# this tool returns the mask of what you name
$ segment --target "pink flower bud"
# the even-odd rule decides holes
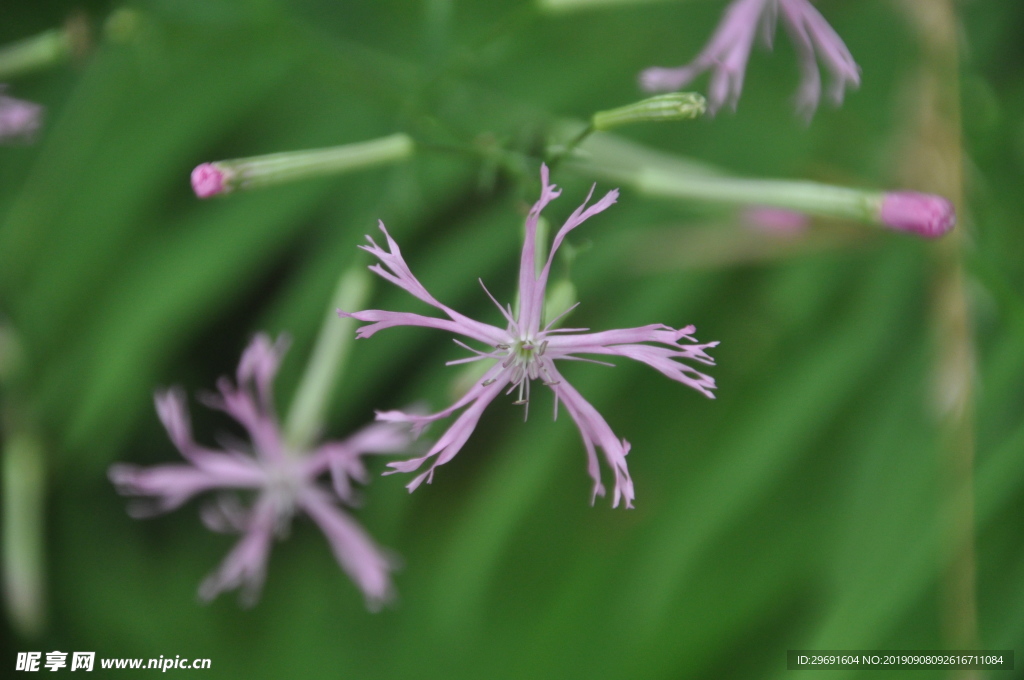
[[[208,163],[203,163],[195,168],[191,174],[191,181],[192,187],[197,197],[205,199],[215,195],[221,194],[227,191],[226,184],[227,178],[225,174],[216,164]]]
[[[884,195],[879,214],[880,221],[886,226],[895,230],[911,232],[927,238],[937,238],[952,230],[956,222],[955,208],[950,201],[940,196],[913,192],[892,192]]]

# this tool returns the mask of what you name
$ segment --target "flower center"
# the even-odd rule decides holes
[[[298,498],[301,493],[304,482],[296,466],[288,461],[265,466],[265,477],[264,492],[273,504],[277,518],[276,532],[280,537],[287,533],[289,523],[296,510]]]
[[[527,405],[529,401],[530,380],[541,378],[548,385],[558,384],[553,381],[547,366],[550,360],[544,356],[548,345],[547,339],[539,341],[530,337],[518,338],[508,345],[499,345],[498,349],[506,351],[506,356],[502,364],[503,368],[511,372],[510,382],[518,387],[518,397],[514,404]]]

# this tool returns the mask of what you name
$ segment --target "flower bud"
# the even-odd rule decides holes
[[[956,222],[955,208],[950,201],[940,196],[913,192],[893,192],[884,194],[879,211],[879,221],[885,226],[895,230],[914,233],[927,238],[937,238],[952,230]]]
[[[328,176],[393,162],[409,157],[414,149],[413,140],[405,134],[399,133],[380,139],[328,148],[288,152],[201,164],[194,169],[191,176],[193,189],[199,198],[207,198],[211,196],[317,177]]]
[[[192,187],[197,197],[204,198],[229,192],[227,174],[221,169],[217,163],[203,163],[195,168],[191,174]]]
[[[698,118],[704,114],[706,107],[706,99],[699,94],[690,92],[678,92],[648,98],[623,107],[595,113],[592,118],[592,125],[595,130],[604,131],[617,127],[634,123],[655,122]]]

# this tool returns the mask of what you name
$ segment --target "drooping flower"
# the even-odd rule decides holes
[[[15,98],[4,94],[5,85],[0,85],[0,142],[15,138],[30,139],[38,130],[41,126],[42,122],[43,107],[35,103]]]
[[[860,70],[843,41],[809,0],[734,0],[727,8],[722,21],[703,51],[690,63],[678,68],[648,68],[640,74],[641,86],[648,91],[662,91],[679,89],[690,83],[705,71],[712,70],[709,92],[709,109],[713,114],[725,104],[735,110],[742,89],[746,66],[754,40],[759,28],[767,45],[771,47],[779,15],[798,53],[801,77],[796,99],[798,112],[806,118],[812,116],[819,102],[822,88],[818,59],[822,61],[830,73],[832,81],[828,93],[834,104],[841,104],[847,86],[860,87]]]
[[[204,522],[211,530],[242,533],[242,537],[217,570],[200,585],[199,595],[208,601],[223,591],[241,587],[242,603],[251,604],[257,599],[265,577],[266,564],[273,539],[286,537],[295,514],[305,513],[321,528],[339,564],[364,593],[370,609],[385,603],[393,595],[390,574],[394,562],[340,505],[352,505],[357,499],[351,481],[367,482],[367,472],[360,457],[366,454],[400,452],[409,445],[409,437],[401,427],[385,423],[374,423],[342,441],[326,442],[308,452],[291,450],[283,438],[273,404],[272,384],[286,346],[281,338],[274,344],[266,334],[257,335],[242,355],[234,383],[226,377],[218,381],[218,393],[203,395],[206,406],[226,412],[248,432],[250,442],[229,441],[218,451],[195,443],[184,395],[179,388],[156,393],[156,410],[170,438],[187,463],[158,465],[147,468],[126,464],[113,464],[108,475],[122,494],[152,498],[129,506],[129,512],[139,518],[174,510],[199,493],[217,492],[217,500],[200,511]],[[254,492],[255,501],[246,509],[237,492]],[[321,477],[329,472],[333,485],[322,484]]]
[[[538,274],[536,267],[538,219],[545,206],[560,195],[560,190],[549,182],[548,167],[541,166],[542,194],[528,215],[519,273],[519,310],[515,313],[510,306],[504,308],[488,293],[507,322],[504,328],[470,319],[436,300],[412,273],[382,222],[380,228],[388,242],[386,251],[369,238],[370,246],[360,246],[381,261],[369,269],[444,313],[448,319],[423,316],[415,313],[369,310],[351,313],[338,310],[339,315],[368,323],[357,330],[357,337],[366,338],[383,329],[398,326],[425,326],[449,331],[487,346],[488,350],[475,350],[456,338],[455,342],[476,355],[449,364],[485,360],[493,362],[480,379],[450,407],[432,415],[415,415],[398,411],[378,412],[378,420],[413,424],[413,432],[419,432],[431,422],[465,409],[425,455],[405,461],[390,463],[391,472],[412,472],[433,458],[429,468],[407,485],[412,492],[424,481],[431,483],[435,468],[453,459],[471,435],[484,410],[502,391],[518,393],[516,403],[528,406],[531,381],[539,379],[555,393],[555,414],[561,401],[580,431],[588,458],[588,472],[593,481],[591,502],[604,493],[596,450],[600,448],[615,477],[613,508],[622,500],[631,508],[635,495],[626,460],[631,445],[616,437],[602,415],[569,384],[555,365],[556,360],[592,360],[577,355],[584,354],[627,357],[644,363],[713,399],[714,379],[678,360],[687,359],[710,365],[714,363],[705,350],[719,343],[697,344],[693,325],[678,329],[659,324],[593,333],[581,328],[553,328],[559,317],[544,324],[544,303],[550,269],[557,250],[569,232],[615,203],[619,191],[613,190],[596,203],[587,207],[594,188],[583,204],[573,212],[555,236],[550,252]]]

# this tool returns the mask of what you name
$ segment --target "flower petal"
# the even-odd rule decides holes
[[[284,457],[282,437],[276,418],[264,411],[254,395],[249,390],[234,386],[228,378],[221,378],[217,383],[219,393],[205,393],[200,395],[200,399],[207,407],[223,411],[240,423],[247,431],[257,456],[268,461],[280,462]]]
[[[186,399],[183,391],[179,388],[172,388],[164,391],[155,393],[154,401],[158,416],[165,428],[172,442],[184,458],[198,465],[204,456],[217,453],[195,443],[193,439],[189,414],[185,403]]]
[[[243,352],[236,373],[236,379],[240,390],[251,383],[255,386],[262,412],[271,416],[274,412],[272,390],[273,382],[283,357],[287,350],[289,342],[286,336],[282,335],[273,343],[268,334],[258,333]]]
[[[605,491],[600,479],[600,473],[597,463],[595,446],[602,448],[606,461],[614,472],[615,480],[612,507],[618,507],[620,500],[624,500],[625,508],[632,508],[635,495],[626,460],[630,447],[627,441],[617,439],[609,426],[597,410],[578,393],[555,368],[549,367],[555,379],[550,385],[556,396],[563,404],[577,425],[588,453],[588,471],[594,483],[591,502],[593,503],[597,496],[603,496]]]
[[[762,20],[767,6],[777,0],[735,0],[727,8],[719,24],[708,43],[692,62],[677,69],[651,68],[641,73],[641,84],[649,91],[678,89],[688,84],[703,72],[713,68],[712,82],[709,88],[708,111],[713,114],[726,104],[735,109],[742,87],[746,65],[759,26],[764,26]]]
[[[691,387],[710,398],[714,398],[715,381],[711,377],[678,360],[691,360],[714,366],[714,360],[706,353],[707,349],[717,346],[718,342],[686,344],[678,343],[683,339],[693,340],[694,326],[688,326],[678,330],[659,324],[641,327],[583,334],[555,335],[547,339],[548,344],[547,353],[553,359],[567,359],[578,353],[623,356],[645,363],[670,378]],[[641,344],[645,342],[661,343],[669,347]]]
[[[435,468],[451,460],[461,449],[475,428],[484,410],[500,393],[509,382],[510,372],[498,366],[492,367],[479,382],[458,401],[447,409],[431,416],[416,416],[393,411],[378,414],[378,418],[382,420],[410,422],[421,428],[428,422],[448,415],[469,403],[468,408],[461,414],[425,455],[404,461],[388,463],[389,470],[384,474],[393,474],[399,472],[410,472],[417,469],[427,460],[437,456],[430,468],[407,485],[410,491],[414,491],[423,481],[430,483]]]
[[[127,464],[116,464],[109,467],[108,476],[122,495],[154,497],[154,506],[136,505],[132,508],[134,516],[149,516],[169,511],[181,506],[196,494],[216,488],[259,488],[264,482],[264,477],[259,469],[226,454],[210,454],[204,461],[203,468],[180,464],[159,465],[146,468]]]
[[[0,142],[17,137],[31,139],[41,126],[44,108],[35,103],[10,97],[2,93],[6,85],[0,85]]]
[[[520,328],[530,327],[530,320],[535,319],[539,321],[542,311],[545,285],[537,279],[536,271],[537,235],[538,222],[542,211],[547,205],[561,194],[561,189],[549,182],[549,170],[546,164],[542,164],[540,172],[541,176],[541,196],[532,207],[525,222],[525,233],[519,271],[520,319]],[[537,303],[538,298],[541,302]]]
[[[797,52],[801,75],[797,96],[797,109],[808,120],[817,107],[821,92],[821,78],[817,60],[822,59],[832,76],[829,93],[835,104],[841,103],[847,86],[858,87],[860,83],[860,70],[841,38],[809,0],[734,0],[728,7],[710,40],[693,61],[677,69],[650,68],[642,72],[640,77],[641,87],[650,91],[678,89],[688,84],[705,71],[712,70],[708,91],[708,111],[713,114],[726,104],[735,110],[742,89],[749,56],[758,28],[770,48],[779,12]]]
[[[351,479],[364,484],[369,481],[367,472],[362,460],[362,455],[373,454],[391,454],[405,451],[413,440],[408,426],[382,422],[368,425],[343,441],[329,442],[321,445],[302,462],[303,474],[309,478],[314,478],[325,470],[330,469],[334,489],[339,498],[350,505],[356,500],[351,483]]]
[[[277,517],[272,502],[261,497],[252,513],[250,523],[241,539],[223,561],[217,570],[204,579],[199,588],[199,595],[202,600],[209,601],[225,590],[241,588],[240,600],[244,606],[251,606],[256,602],[265,579],[266,567]]]
[[[594,205],[587,206],[596,185],[594,185],[583,202],[570,216],[559,230],[554,239],[545,264],[530,291],[520,289],[520,296],[522,307],[519,325],[525,332],[528,337],[534,337],[540,331],[546,292],[546,286],[555,254],[569,232],[579,226],[589,218],[605,210],[617,201],[619,193],[618,189],[611,190]],[[530,298],[529,307],[524,303]]]
[[[371,324],[357,329],[357,339],[369,338],[378,331],[388,328],[402,326],[419,326],[439,329],[462,335],[487,344],[493,345],[503,342],[507,339],[507,334],[502,329],[464,317],[464,321],[458,321],[428,317],[418,314],[406,312],[396,312],[381,310],[367,310],[351,313],[338,309],[337,313],[340,317],[351,318]]]
[[[394,593],[390,573],[395,567],[395,563],[372,539],[359,524],[330,501],[326,494],[311,488],[302,495],[300,503],[305,512],[315,521],[325,535],[340,566],[363,592],[369,609],[376,610],[382,605],[393,599]]]
[[[387,231],[382,221],[379,221],[379,227],[386,237],[389,249],[386,251],[379,246],[367,235],[370,246],[358,246],[380,259],[380,264],[371,266],[370,270],[421,300],[442,311],[459,327],[465,330],[455,331],[476,339],[489,338],[499,338],[491,332],[492,327],[469,318],[441,303],[429,293],[423,285],[413,274],[401,254],[398,244]],[[358,337],[367,337],[377,330],[389,326],[384,325],[367,334],[363,333]],[[343,313],[339,311],[342,315],[359,319],[358,316]],[[427,325],[425,324],[409,323],[403,325]],[[483,339],[484,342],[494,342],[494,340]]]

